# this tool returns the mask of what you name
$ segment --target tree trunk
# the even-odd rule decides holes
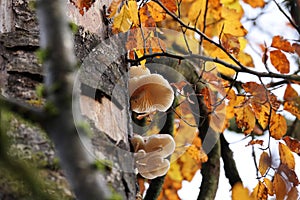
[[[103,42],[108,35],[108,29],[105,25],[102,18],[101,12],[103,5],[108,6],[109,1],[102,1],[98,0],[82,17],[75,6],[66,2],[68,15],[76,24],[81,25],[74,37],[75,54],[79,63],[83,63],[81,73],[79,77],[78,93],[79,103],[74,105],[81,111],[83,121],[89,124],[93,133],[90,139],[93,146],[91,156],[99,155],[98,159],[105,165],[107,170],[102,171],[105,178],[101,181],[109,184],[113,193],[118,193],[124,199],[135,199],[136,191],[136,180],[133,167],[133,160],[130,151],[130,146],[128,141],[128,137],[131,133],[130,119],[127,92],[126,69],[123,52],[115,53],[119,46],[120,38],[115,38],[108,43]],[[44,56],[37,56],[37,51],[40,47],[39,28],[34,8],[32,8],[28,0],[0,0],[0,82],[1,92],[4,96],[20,100],[24,102],[32,104],[34,100],[39,101],[41,98],[36,89],[38,85],[43,83],[47,74],[42,67],[40,59]],[[23,129],[18,129],[20,135]],[[61,126],[61,124],[55,124],[57,127]],[[115,58],[111,61],[107,58]],[[40,103],[44,105],[44,99]]]

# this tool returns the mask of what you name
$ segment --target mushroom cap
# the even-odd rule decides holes
[[[164,79],[161,75],[157,74],[147,74],[149,75],[144,75],[133,77],[129,80],[129,88],[131,107],[132,110],[138,113],[148,113],[153,112],[157,110],[163,112],[164,112],[172,105],[174,97],[174,93],[172,88],[166,79]]]
[[[137,162],[137,164],[138,172],[145,178],[149,179],[153,179],[159,176],[162,176],[166,174],[170,167],[170,162],[166,159],[165,159],[155,154],[151,156],[147,156]]]
[[[148,68],[144,67],[143,67],[139,65],[140,66],[131,66],[129,70],[129,77],[131,78],[135,77],[139,77],[143,75],[149,75],[151,74]]]
[[[175,148],[175,143],[173,137],[167,134],[156,134],[149,137],[149,138],[144,145],[144,148],[147,153],[153,152],[157,152],[158,154],[164,158],[170,155],[174,152]]]

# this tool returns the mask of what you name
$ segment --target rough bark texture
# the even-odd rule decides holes
[[[115,88],[116,82],[121,77],[126,77],[126,68],[122,57],[116,58],[114,63],[108,63],[103,61],[109,57],[116,56],[113,45],[108,44],[102,48],[97,48],[96,54],[92,55],[99,55],[94,61],[94,66],[97,65],[97,69],[105,71],[101,78],[95,77],[102,85],[96,84],[91,77],[95,71],[90,71],[88,79],[82,78],[83,85],[94,92],[92,96],[89,94],[85,94],[86,90],[82,91],[81,98],[89,100],[81,101],[81,103],[89,104],[84,106],[92,106],[93,110],[85,116],[86,121],[91,125],[94,136],[92,140],[93,148],[95,154],[101,152],[101,155],[112,162],[113,166],[110,170],[106,170],[104,174],[105,178],[99,180],[103,182],[108,182],[112,189],[119,194],[125,199],[134,199],[136,191],[135,176],[133,173],[133,159],[119,152],[129,152],[129,147],[127,134],[132,131],[129,125],[128,102],[123,89],[128,86],[120,84]],[[36,93],[36,86],[45,80],[45,75],[47,75],[38,60],[35,52],[40,46],[39,34],[39,29],[34,9],[30,9],[28,0],[23,1],[15,0],[11,1],[5,0],[0,0],[0,62],[0,83],[2,94],[8,97],[24,101],[41,99]],[[75,35],[74,43],[75,51],[79,63],[83,62],[88,54],[107,36],[106,27],[103,25],[100,10],[105,2],[96,1],[96,4],[88,11],[84,17],[80,15],[73,5],[68,5],[68,13],[74,21],[80,24],[87,22],[87,28],[81,27]],[[28,132],[21,132],[25,129],[14,129],[11,134],[23,135]],[[121,128],[122,132],[114,136],[118,130],[110,130],[109,127],[116,127]],[[50,141],[45,141],[50,149],[48,151],[54,152]],[[49,129],[52,129],[58,121],[48,124]],[[77,155],[74,151],[68,154],[71,158]],[[40,135],[40,132],[33,128],[35,134]],[[73,141],[81,146],[80,141]],[[63,158],[68,162],[68,156]],[[112,116],[112,109],[116,113]],[[121,162],[125,166],[118,166]],[[97,119],[92,116],[99,115]],[[60,136],[55,140],[61,140]],[[118,147],[112,145],[118,143]],[[122,151],[116,151],[116,149],[122,149]],[[62,118],[59,123],[64,122]],[[106,48],[110,48],[109,53]],[[120,126],[115,126],[117,122]],[[59,127],[56,131],[61,131]],[[15,145],[19,145],[18,140]],[[122,70],[119,67],[123,65]],[[100,111],[94,108],[102,109]]]

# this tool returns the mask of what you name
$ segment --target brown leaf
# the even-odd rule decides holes
[[[300,44],[295,43],[294,42],[292,46],[294,47],[296,53],[300,56]]]
[[[262,177],[263,176],[264,176],[266,172],[270,166],[271,162],[271,159],[268,154],[269,153],[263,152],[260,157],[259,164],[259,171]]]
[[[287,200],[294,200],[299,199],[299,193],[296,187],[292,187],[288,193],[287,198]]]
[[[177,10],[177,5],[176,0],[161,0],[161,2],[168,10],[172,12],[176,12]]]
[[[280,173],[281,174],[283,172],[291,183],[293,183],[294,186],[298,186],[299,185],[299,181],[297,175],[294,170],[289,168],[286,164],[281,163],[277,170],[279,174]]]
[[[272,112],[271,115],[270,126],[269,130],[272,137],[279,140],[280,139],[285,135],[287,131],[287,127],[286,120],[283,116],[274,112]]]
[[[278,71],[283,74],[289,73],[290,69],[290,65],[289,61],[286,57],[286,55],[279,50],[274,50],[270,52],[270,59],[272,64],[277,70]]]
[[[233,35],[228,33],[224,33],[222,36],[222,39],[221,39],[223,47],[227,50],[228,53],[231,53],[235,55],[239,54],[240,50],[240,44],[238,39],[239,38]]]
[[[96,0],[71,0],[71,4],[72,2],[78,9],[80,14],[83,15],[84,15],[84,11],[86,10],[87,11],[92,5],[95,1]]]
[[[292,84],[288,84],[285,91],[284,96],[284,100],[286,101],[290,101],[294,100],[294,99],[299,97],[298,93],[297,92],[291,85]]]
[[[284,164],[290,169],[294,170],[295,168],[295,160],[293,155],[288,147],[280,142],[279,145],[279,150],[280,160],[282,164]]]
[[[280,36],[274,36],[272,42],[271,46],[283,51],[290,53],[293,53],[295,50],[295,48],[286,40],[282,38],[284,37]]]
[[[287,193],[287,189],[285,181],[281,176],[280,174],[276,173],[275,174],[273,182],[273,185],[276,196],[276,200],[284,200],[284,196],[285,197]]]
[[[297,139],[292,138],[289,136],[285,136],[283,139],[291,151],[297,153],[299,156],[300,154],[300,141],[296,140]]]
[[[249,143],[245,146],[253,145],[257,144],[262,146],[264,142],[264,140],[256,140],[258,139],[249,141]]]

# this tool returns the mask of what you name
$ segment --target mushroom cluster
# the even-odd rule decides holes
[[[169,135],[165,134],[156,134],[147,137],[143,137],[139,135],[135,135],[131,140],[131,142],[134,148],[135,154],[134,153],[136,167],[141,176],[148,179],[153,179],[157,177],[162,176],[166,174],[170,167],[170,162],[166,158],[174,152],[175,148],[175,143],[173,137]]]
[[[129,89],[131,108],[134,112],[139,113],[151,113],[157,111],[165,112],[172,104],[174,99],[174,94],[173,90],[168,81],[158,74],[151,74],[149,70],[145,67],[139,66],[131,66],[129,72],[130,77],[129,82]]]

